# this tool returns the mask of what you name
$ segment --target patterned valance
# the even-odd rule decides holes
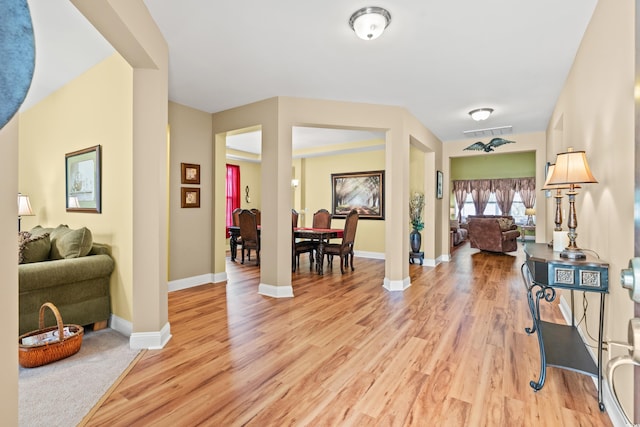
[[[470,193],[474,190],[478,191],[487,189],[487,185],[492,193],[499,189],[506,191],[511,189],[519,193],[521,189],[532,191],[535,191],[535,177],[524,177],[520,178],[511,178],[489,179],[465,180],[454,180],[452,183],[454,192],[458,190]]]

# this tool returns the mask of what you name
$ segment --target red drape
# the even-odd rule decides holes
[[[233,210],[240,207],[240,166],[228,164],[226,166],[226,223],[227,227],[233,225],[233,221],[232,214]],[[227,231],[227,237],[229,237],[228,229]]]

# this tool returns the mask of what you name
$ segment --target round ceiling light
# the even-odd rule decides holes
[[[364,40],[372,40],[378,38],[391,21],[391,15],[387,10],[379,7],[365,7],[353,13],[349,20],[349,24],[358,37]]]
[[[492,113],[494,110],[491,108],[481,108],[479,109],[475,109],[471,111],[468,113],[471,117],[473,120],[478,121],[486,120]]]

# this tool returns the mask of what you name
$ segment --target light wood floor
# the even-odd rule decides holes
[[[147,351],[88,421],[87,425],[130,426],[243,426],[371,426],[611,426],[607,415],[599,412],[595,387],[590,377],[549,367],[546,386],[536,394],[529,386],[529,381],[538,377],[539,363],[537,340],[523,331],[531,322],[519,268],[523,260],[522,249],[514,256],[481,253],[464,245],[455,251],[452,262],[429,268],[413,265],[409,268],[412,286],[402,293],[383,290],[384,261],[355,258],[356,271],[341,275],[338,263],[321,278],[310,273],[305,255],[300,271],[293,273],[294,299],[272,299],[257,294],[259,268],[228,262],[229,284],[206,285],[169,294],[169,318],[173,337],[163,350]],[[557,305],[544,306],[543,319],[562,321]]]

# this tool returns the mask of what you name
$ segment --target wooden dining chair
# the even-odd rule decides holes
[[[240,233],[242,241],[242,249],[241,264],[244,264],[246,251],[248,260],[250,261],[251,249],[256,250],[256,265],[260,266],[260,238],[258,231],[256,216],[255,214],[248,210],[242,210],[239,215]]]
[[[322,228],[327,229],[331,228],[331,223],[332,215],[328,210],[324,209],[320,209],[313,214],[312,228]]]
[[[291,210],[292,214],[292,226],[295,227],[293,228],[298,227],[299,213],[294,209]]]
[[[242,210],[242,208],[237,208],[232,211],[232,222],[234,226],[239,226],[239,215]]]
[[[344,268],[347,267],[350,259],[351,270],[354,271],[353,258],[353,250],[357,226],[357,224],[359,217],[358,211],[354,209],[349,212],[346,218],[343,234],[342,243],[330,243],[324,245],[324,252],[327,256],[329,264],[330,264],[332,268],[333,256],[336,255],[340,257],[340,261],[341,273],[344,274]]]
[[[261,225],[261,212],[260,210],[256,208],[252,208],[250,211],[255,214],[256,218],[257,225]]]
[[[300,264],[300,255],[304,253],[309,253],[310,270],[312,269],[314,252],[317,246],[318,241],[308,240],[304,240],[296,241],[293,224],[292,226],[292,272],[296,271]]]
[[[240,223],[239,219],[239,215],[242,210],[241,208],[237,208],[232,211],[232,225],[238,227]],[[242,246],[242,240],[241,236],[235,235],[231,235],[230,237],[233,241],[230,246],[236,250],[237,252],[237,248]],[[231,254],[232,259],[235,260],[236,258],[236,253]]]

